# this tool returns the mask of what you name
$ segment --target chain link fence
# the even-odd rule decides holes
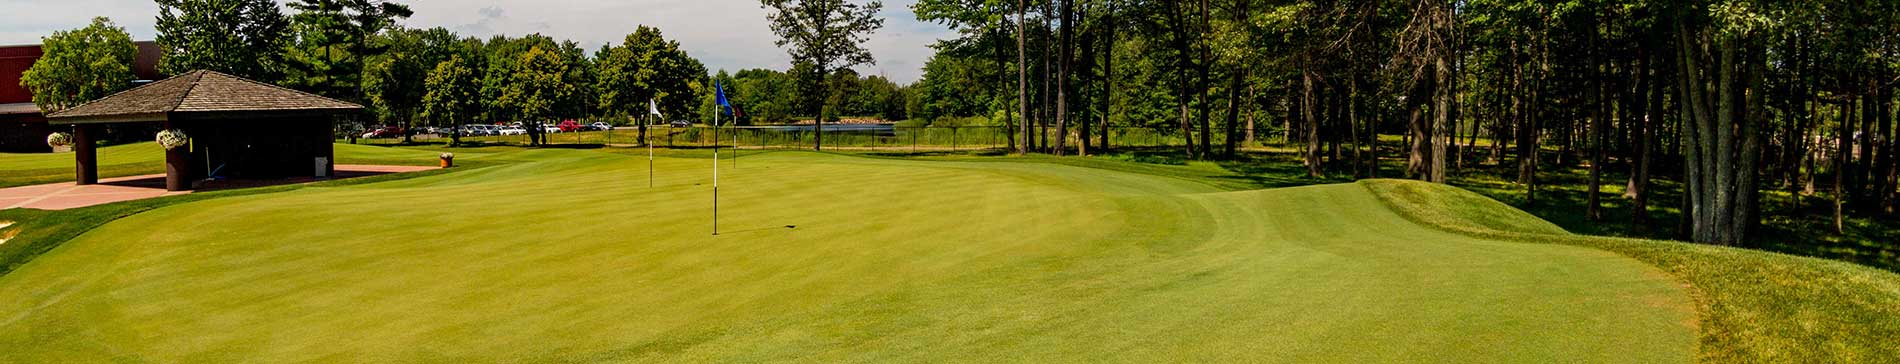
[[[825,148],[907,151],[946,151],[1003,150],[1022,143],[1019,129],[996,126],[902,126],[886,124],[844,124],[823,126],[822,143]],[[784,125],[780,126],[690,127],[650,126],[646,131],[646,141],[660,147],[697,148],[714,146],[747,149],[811,149],[818,136],[812,125]],[[1110,147],[1158,147],[1181,146],[1187,142],[1178,129],[1131,127],[1110,127]],[[640,132],[636,127],[622,126],[611,130],[568,132],[543,134],[547,144],[640,146]],[[528,145],[530,135],[473,135],[461,137],[462,141],[487,144]],[[1044,145],[1054,145],[1055,128],[1036,128],[1031,135]],[[359,144],[382,145],[400,144],[404,139],[399,137],[359,138],[355,142]],[[445,142],[447,135],[417,134],[412,139],[423,142]],[[1101,128],[1093,128],[1089,137],[1090,147],[1099,147]],[[1261,140],[1276,137],[1278,133],[1263,129],[1254,132]],[[1071,128],[1066,145],[1074,146],[1079,144],[1077,131]]]

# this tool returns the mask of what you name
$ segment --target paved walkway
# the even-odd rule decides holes
[[[101,179],[100,183],[92,185],[76,185],[70,182],[15,187],[0,189],[0,209],[29,208],[48,210],[61,210],[117,202],[190,193],[194,191],[181,191],[175,192],[164,190],[164,174],[144,175]],[[434,169],[438,167],[417,166],[360,165],[336,165],[336,178],[348,178]],[[255,187],[310,182],[318,180],[313,178],[289,178],[272,180],[232,180],[210,181],[200,186],[197,191]]]

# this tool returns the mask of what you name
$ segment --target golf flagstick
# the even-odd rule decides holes
[[[717,143],[719,138],[717,134],[719,124],[717,111],[715,113],[714,131],[715,135],[713,147],[714,156],[713,161],[713,189],[712,210],[713,214],[712,219],[712,235],[718,235],[717,224],[717,216],[718,198],[717,194],[718,188],[718,165],[719,160]]]
[[[649,101],[649,117],[647,120],[647,125],[640,125],[641,135],[640,143],[648,145],[649,153],[649,188],[654,187],[654,155],[653,146],[650,140],[650,136],[647,132],[647,126],[651,126],[650,120],[656,116],[664,118],[657,109],[656,103],[651,98]]]

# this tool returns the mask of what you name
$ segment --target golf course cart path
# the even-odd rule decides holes
[[[100,226],[0,278],[0,348],[0,362],[578,361],[591,362],[1689,362],[1696,350],[1695,315],[1683,288],[1653,267],[1607,252],[1570,246],[1493,241],[1433,230],[1399,217],[1362,186],[1349,184],[1227,192],[1178,178],[1040,163],[912,161],[789,152],[755,154],[720,175],[720,236],[708,235],[711,172],[702,158],[660,158],[654,188],[646,187],[646,158],[583,150],[538,150],[505,156],[527,162],[396,181],[204,200],[155,209]]]

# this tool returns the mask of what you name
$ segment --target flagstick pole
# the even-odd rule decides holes
[[[654,187],[654,157],[653,146],[643,135],[643,139],[640,142],[648,147],[649,151],[649,188]],[[650,114],[648,119],[649,123],[652,116]],[[640,126],[643,128],[646,126]]]
[[[717,216],[718,198],[717,194],[718,188],[718,166],[719,162],[718,149],[718,137],[719,115],[715,110],[714,132],[715,136],[713,146],[714,157],[713,160],[713,191],[712,210],[713,214],[712,219],[712,235],[718,235],[717,224]]]

